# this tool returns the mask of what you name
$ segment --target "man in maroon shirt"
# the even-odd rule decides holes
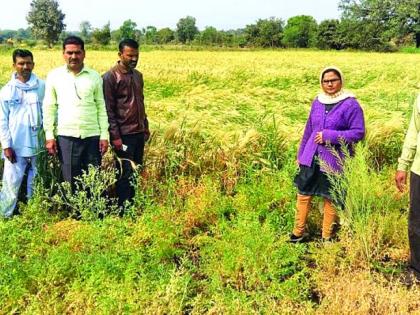
[[[135,181],[132,161],[138,166],[142,165],[143,159],[144,145],[150,135],[147,117],[145,112],[143,88],[144,84],[142,74],[135,69],[139,58],[139,46],[137,42],[131,39],[124,39],[119,44],[119,50],[118,54],[120,61],[107,72],[103,75],[104,93],[109,123],[110,140],[113,147],[121,162],[117,167],[118,177],[116,188],[118,199],[118,205],[123,208],[125,201],[132,201],[135,194]]]

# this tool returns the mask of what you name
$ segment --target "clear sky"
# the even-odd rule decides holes
[[[130,19],[137,23],[138,28],[154,25],[158,28],[167,27],[174,29],[179,19],[188,15],[195,17],[197,26],[201,30],[210,25],[223,30],[242,28],[260,18],[268,18],[272,16],[286,20],[290,17],[303,14],[313,16],[318,22],[330,18],[339,18],[338,4],[340,0],[58,0],[60,8],[66,16],[65,21],[67,31],[77,31],[81,21],[90,21],[93,27],[101,27],[110,21],[112,29],[119,28],[124,20]],[[30,8],[31,0],[0,0],[0,30],[27,28],[26,16]]]

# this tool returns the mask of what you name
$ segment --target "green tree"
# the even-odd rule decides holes
[[[257,26],[259,30],[259,42],[261,46],[266,47],[281,47],[281,41],[283,34],[283,20],[272,17],[269,19],[261,19],[257,21]]]
[[[80,24],[79,28],[80,30],[80,35],[83,40],[88,43],[91,41],[92,31],[92,26],[90,22],[88,21],[82,21]]]
[[[175,32],[169,28],[168,27],[160,29],[157,33],[157,37],[158,43],[162,44],[166,44],[174,40],[175,38]]]
[[[45,40],[48,46],[52,47],[53,44],[57,42],[62,31],[64,30],[66,25],[63,23],[65,15],[59,8],[58,2],[54,0],[33,0],[30,5],[30,10],[26,18],[29,25],[31,29],[32,33],[36,38]]]
[[[255,24],[250,24],[245,26],[244,34],[247,44],[253,46],[258,46],[259,31],[257,25]]]
[[[112,30],[111,33],[111,40],[118,43],[121,39],[121,33],[119,29],[115,29],[117,30]]]
[[[409,36],[416,41],[416,46],[420,47],[420,0],[341,0],[339,7],[343,14],[343,18],[349,20],[353,23],[359,23],[360,28],[367,32],[374,32],[364,34],[362,46],[368,49],[377,49],[386,48],[390,41],[394,41],[397,44],[401,43],[405,37]]]
[[[154,44],[158,43],[158,41],[157,28],[154,26],[147,26],[144,30],[143,35],[144,33],[145,42],[148,44]]]
[[[188,16],[180,19],[177,24],[177,28],[176,32],[178,40],[182,43],[185,43],[193,40],[197,33],[199,32],[197,27],[196,26],[196,20],[194,17]]]
[[[395,7],[395,15],[398,16],[394,19],[393,26],[393,34],[399,39],[403,38],[407,36],[411,36],[415,42],[417,48],[420,48],[420,0],[404,0],[396,1],[394,0],[393,3]]]
[[[283,27],[284,23],[281,19],[279,19],[272,17],[268,19],[259,19],[256,24],[251,24],[246,26],[245,31],[245,36],[246,40],[249,44],[253,46],[268,47],[278,47],[282,46]]]
[[[339,27],[340,21],[335,19],[325,20],[320,23],[318,27],[317,35],[316,46],[321,49],[339,49],[342,47],[340,43],[339,36]]]
[[[109,22],[101,29],[97,28],[93,30],[92,34],[93,42],[97,44],[104,45],[108,45],[111,39],[110,22]]]
[[[217,29],[211,26],[207,26],[200,34],[200,39],[199,37],[200,44],[207,45],[212,45],[217,44],[221,42],[221,37]]]
[[[120,28],[119,27],[120,35],[120,39],[126,39],[130,38],[135,40],[139,40],[138,36],[138,32],[136,32],[137,24],[133,21],[130,19],[125,21],[124,21]]]
[[[288,19],[286,27],[284,28],[283,39],[283,44],[288,47],[306,48],[315,46],[317,33],[317,23],[313,17],[304,15],[295,16]]]
[[[248,44],[245,32],[245,29],[237,29],[235,30],[221,31],[224,37],[223,41],[226,45],[234,47],[244,47]]]
[[[341,20],[337,30],[337,35],[338,41],[342,48],[347,48],[367,50],[384,50],[387,45],[385,40],[382,38],[383,34],[381,30],[377,25],[370,23],[362,23],[353,19],[346,18]]]
[[[18,42],[22,42],[20,41],[31,39],[32,36],[31,31],[29,28],[25,29],[21,28],[17,29],[19,30],[13,31],[13,35],[8,37],[8,38],[12,38],[16,40]]]

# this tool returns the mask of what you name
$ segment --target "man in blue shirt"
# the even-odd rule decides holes
[[[44,95],[45,86],[43,81],[38,79],[36,75],[32,73],[34,66],[33,55],[29,50],[17,49],[13,53],[13,66],[15,70],[12,75],[11,80],[0,90],[0,141],[3,152],[4,166],[2,189],[0,195],[0,215],[7,217],[11,217],[15,208],[20,187],[26,170],[28,170],[27,195],[29,198],[32,194],[33,187],[33,180],[36,173],[36,156],[40,149],[40,133],[42,126],[42,119],[41,106]]]

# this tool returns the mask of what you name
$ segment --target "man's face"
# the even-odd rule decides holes
[[[25,82],[29,80],[33,69],[34,67],[34,63],[31,57],[30,56],[24,57],[22,57],[16,56],[16,61],[13,65],[14,68],[17,74],[17,77],[20,81]]]
[[[81,47],[80,45],[71,44],[67,44],[69,45],[66,45],[63,51],[63,56],[67,64],[68,69],[73,72],[76,73],[80,72],[83,67],[83,63],[85,56],[85,52]]]
[[[126,68],[130,69],[134,69],[137,65],[138,60],[139,58],[139,54],[138,49],[135,49],[127,46],[123,46],[123,51],[118,53],[121,62]]]

